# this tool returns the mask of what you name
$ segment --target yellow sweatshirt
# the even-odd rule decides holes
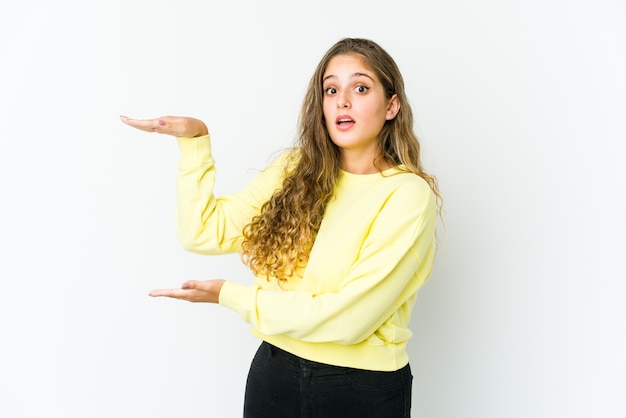
[[[257,277],[253,284],[246,285],[226,280],[221,291],[218,303],[239,313],[251,326],[253,335],[303,358],[329,364],[370,370],[391,371],[401,368],[408,363],[406,344],[411,335],[408,324],[418,290],[431,276],[435,253],[436,203],[430,187],[421,177],[396,167],[377,174],[357,175],[342,171],[337,182],[335,198],[328,203],[321,226],[302,277],[293,278],[287,286],[279,287],[275,281]],[[278,158],[255,177],[245,188],[231,195],[214,197],[215,170],[209,136],[197,138],[178,138],[181,155],[177,180],[178,207],[177,214],[177,230],[183,249],[209,255],[240,251],[243,229],[282,183],[287,153]]]

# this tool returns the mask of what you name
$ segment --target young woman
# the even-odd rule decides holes
[[[238,312],[263,342],[253,360],[246,385],[244,417],[386,417],[410,417],[412,377],[405,345],[412,334],[408,327],[410,315],[418,290],[431,276],[435,253],[435,229],[439,196],[436,179],[425,172],[420,161],[420,147],[413,129],[413,120],[402,77],[393,59],[377,44],[367,39],[341,39],[325,54],[312,77],[302,107],[297,145],[277,158],[244,189],[229,196],[215,197],[212,192],[215,174],[208,130],[202,121],[185,117],[164,117],[148,120],[121,119],[134,128],[177,136],[181,154],[177,181],[178,201],[177,231],[182,245],[187,250],[203,254],[239,252],[255,276],[254,284],[246,285],[226,280],[186,281],[180,289],[153,290],[150,295],[221,304]]]

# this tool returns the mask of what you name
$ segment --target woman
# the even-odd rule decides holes
[[[180,289],[153,290],[150,295],[219,304],[239,312],[262,342],[250,368],[245,394],[244,417],[410,417],[412,377],[405,345],[412,334],[407,326],[418,290],[431,276],[435,253],[435,227],[439,194],[436,179],[423,171],[418,143],[401,73],[388,53],[371,40],[347,38],[334,44],[321,60],[309,84],[301,112],[297,143],[257,176],[246,188],[232,195],[216,197],[212,194],[215,172],[207,127],[200,120],[183,117],[166,117],[150,120],[121,119],[134,128],[177,136],[181,154],[177,183],[178,197],[177,231],[184,249],[203,254],[239,252],[256,277],[252,286],[225,280],[186,281]]]

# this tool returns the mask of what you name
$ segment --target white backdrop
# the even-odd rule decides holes
[[[176,286],[188,278],[228,278],[247,283],[251,278],[235,256],[202,257],[182,251],[174,234],[174,182],[178,151],[173,139],[135,131],[119,123],[118,114],[141,118],[167,114],[192,115],[208,122],[219,167],[217,193],[231,192],[245,184],[273,153],[291,144],[305,86],[324,50],[344,35],[373,38],[393,55],[404,74],[429,170],[439,177],[445,197],[447,231],[432,278],[420,294],[414,314],[410,352],[414,378],[414,417],[432,418],[626,417],[626,247],[624,142],[626,138],[626,8],[621,0],[504,0],[254,2],[250,0],[220,1],[2,1],[0,8],[0,183],[3,199],[0,208],[0,418],[157,417],[240,417],[246,371],[258,343],[237,315],[222,308],[146,297],[151,288]]]

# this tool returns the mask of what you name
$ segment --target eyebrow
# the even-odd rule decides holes
[[[368,78],[374,82],[374,79],[369,75],[365,73],[360,73],[359,72],[351,74],[350,78],[354,78],[363,76]],[[324,77],[322,81],[324,82],[328,79],[332,78],[336,78],[338,76],[332,74],[325,77]]]

